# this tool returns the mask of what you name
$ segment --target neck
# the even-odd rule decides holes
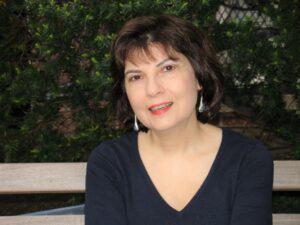
[[[197,121],[193,121],[193,123],[186,124],[169,130],[163,131],[157,131],[149,130],[149,138],[150,144],[163,154],[180,154],[185,153],[188,151],[192,151],[199,148],[199,141],[201,141],[201,134],[203,134],[203,126],[207,126]]]

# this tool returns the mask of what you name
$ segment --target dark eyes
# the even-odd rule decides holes
[[[166,65],[163,69],[163,71],[171,71],[175,69],[175,65]]]
[[[126,79],[130,82],[138,81],[138,80],[142,79],[142,75],[138,73],[137,74],[131,73],[132,74],[128,74],[128,79]],[[164,72],[168,72],[172,71],[177,67],[174,65],[168,64],[170,65],[166,65],[162,67],[162,71]]]
[[[137,75],[139,74],[135,75],[131,75],[128,79],[128,81],[135,81],[140,79],[141,77],[141,75]]]

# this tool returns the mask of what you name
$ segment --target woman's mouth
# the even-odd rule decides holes
[[[154,105],[153,105],[148,108],[150,112],[154,115],[160,115],[166,112],[170,109],[173,104],[173,102],[165,102],[163,103],[158,104]]]

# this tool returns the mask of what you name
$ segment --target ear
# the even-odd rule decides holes
[[[198,91],[202,90],[202,86],[198,83],[200,82],[197,82],[197,89]]]

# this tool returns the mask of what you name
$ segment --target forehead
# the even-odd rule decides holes
[[[131,63],[135,65],[142,63],[147,63],[149,62],[167,58],[174,59],[178,58],[179,53],[177,52],[173,49],[166,47],[163,46],[159,44],[151,44],[146,47],[148,48],[136,48],[132,49],[129,51],[125,60],[125,65],[130,62]]]

